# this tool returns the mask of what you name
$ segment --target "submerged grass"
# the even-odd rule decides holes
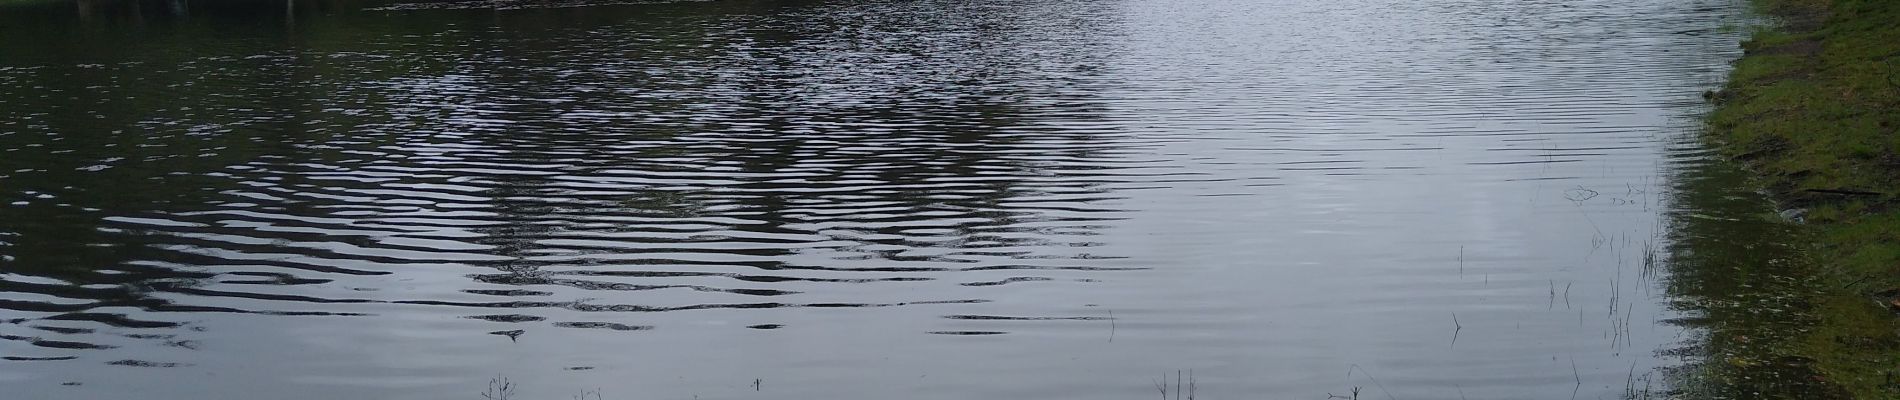
[[[1824,388],[1793,391],[1767,390],[1760,393],[1812,398],[1900,399],[1900,322],[1891,310],[1900,296],[1900,200],[1900,0],[1754,0],[1763,12],[1778,19],[1776,26],[1755,31],[1723,90],[1707,94],[1718,106],[1710,116],[1709,138],[1723,153],[1756,173],[1787,216],[1806,221],[1803,277],[1782,284],[1785,297],[1770,305],[1799,310],[1772,342],[1749,336],[1721,337],[1721,330],[1712,330],[1711,348],[1750,348],[1754,356],[1720,361],[1713,380],[1715,384],[1768,385],[1744,382],[1748,378]]]

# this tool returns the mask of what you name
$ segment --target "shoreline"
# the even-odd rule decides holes
[[[1726,158],[1742,166],[1774,202],[1778,217],[1793,225],[1799,266],[1761,266],[1799,281],[1778,290],[1798,323],[1766,330],[1771,340],[1712,329],[1710,348],[1748,348],[1746,358],[1711,353],[1704,377],[1725,392],[1805,398],[1900,398],[1900,321],[1892,310],[1900,310],[1900,206],[1900,136],[1900,2],[1880,0],[1751,0],[1758,12],[1776,19],[1776,25],[1758,29],[1742,45],[1744,52],[1721,90],[1704,94],[1714,104],[1703,140]],[[1736,379],[1771,372],[1784,380]],[[1735,272],[1758,273],[1747,268]]]

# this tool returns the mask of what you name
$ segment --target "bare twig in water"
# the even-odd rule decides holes
[[[1174,394],[1174,400],[1181,400],[1185,394],[1187,400],[1195,400],[1198,384],[1191,370],[1178,370],[1174,381],[1171,386],[1165,373],[1155,382],[1155,386],[1162,400],[1169,400],[1169,392]]]
[[[1643,251],[1643,261],[1642,278],[1649,279],[1653,277],[1655,273],[1658,260],[1658,256],[1659,252],[1653,238],[1645,241]]]
[[[1566,301],[1566,308],[1569,309],[1571,308],[1571,305],[1569,296],[1570,290],[1574,282],[1567,282],[1566,286],[1566,290],[1564,292],[1563,297]]]
[[[591,391],[587,390],[582,390],[579,394],[573,395],[572,400],[603,400],[600,389],[597,388]]]
[[[488,389],[481,393],[480,395],[489,400],[508,400],[515,394],[515,387],[506,377],[492,378],[488,385]]]
[[[1452,312],[1452,318],[1455,326],[1454,335],[1451,341],[1450,346],[1455,348],[1456,342],[1462,330],[1462,325],[1458,320],[1456,316],[1455,312]]]
[[[1193,369],[1189,369],[1188,375],[1187,400],[1195,400],[1198,385],[1193,373]]]
[[[1576,380],[1576,384],[1573,389],[1573,393],[1570,399],[1574,400],[1580,389],[1582,382],[1581,383],[1580,373],[1577,368],[1573,356],[1570,360],[1573,368],[1573,376]]]
[[[1653,381],[1651,378],[1651,372],[1647,372],[1639,378],[1633,373],[1635,368],[1635,363],[1633,362],[1630,374],[1626,383],[1625,393],[1622,399],[1631,400],[1648,400],[1652,398]],[[1636,388],[1635,383],[1639,379],[1644,383],[1641,389]]]
[[[1637,400],[1637,394],[1634,387],[1635,379],[1634,371],[1637,365],[1633,360],[1627,376],[1626,377],[1626,385],[1623,398],[1633,400]]]
[[[1327,393],[1329,400],[1334,399],[1354,400],[1358,400],[1359,393],[1361,388],[1357,386],[1353,386],[1349,392],[1350,396],[1344,396]]]
[[[1389,400],[1396,400],[1396,398],[1371,374],[1362,367],[1361,367],[1356,364],[1351,364],[1348,373],[1348,378],[1350,378],[1353,370],[1357,370],[1367,376],[1375,385],[1381,389],[1381,391],[1387,395]],[[1355,389],[1355,399],[1357,394]]]
[[[1549,304],[1547,309],[1554,310],[1554,301],[1556,297],[1556,292],[1554,288],[1554,278],[1549,281]]]

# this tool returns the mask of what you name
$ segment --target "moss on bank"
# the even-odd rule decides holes
[[[1755,171],[1784,209],[1802,211],[1813,235],[1808,255],[1813,263],[1812,283],[1790,303],[1802,309],[1810,324],[1768,351],[1795,361],[1815,376],[1787,377],[1825,383],[1827,396],[1878,399],[1900,398],[1900,320],[1888,307],[1900,306],[1900,207],[1900,0],[1755,0],[1763,12],[1780,20],[1774,28],[1757,31],[1744,45],[1745,52],[1723,90],[1708,95],[1719,105],[1710,117],[1709,139],[1724,153]],[[1737,339],[1715,337],[1713,346]]]

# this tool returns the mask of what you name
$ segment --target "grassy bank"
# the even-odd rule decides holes
[[[1738,62],[1725,89],[1708,95],[1718,106],[1711,116],[1709,138],[1723,153],[1754,171],[1788,215],[1804,219],[1812,236],[1805,256],[1812,265],[1802,289],[1791,295],[1784,305],[1801,311],[1803,323],[1767,349],[1777,371],[1792,371],[1801,385],[1825,387],[1787,392],[1770,388],[1764,392],[1813,397],[1884,399],[1900,397],[1900,321],[1890,309],[1900,301],[1900,186],[1900,0],[1756,0],[1762,12],[1779,20],[1773,27],[1756,32],[1743,46],[1747,54]],[[1715,337],[1713,347],[1750,341],[1748,337]],[[1754,361],[1741,360],[1735,373],[1748,375]]]

